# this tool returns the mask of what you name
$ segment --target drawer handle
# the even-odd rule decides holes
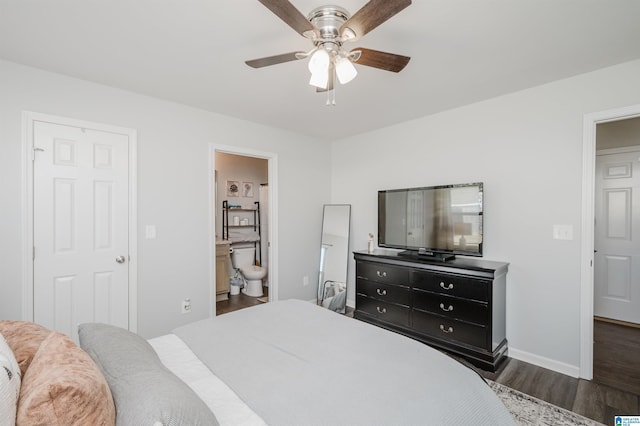
[[[444,303],[440,303],[439,307],[444,311],[446,312],[450,312],[454,310],[454,309],[453,305],[449,305],[448,307],[445,307]]]
[[[378,313],[382,314],[386,314],[387,311],[386,308],[382,308],[379,306],[376,307]]]
[[[444,328],[446,327],[442,324],[441,323],[439,327],[442,332],[447,333],[452,333],[454,332],[454,328],[451,326]]]
[[[382,290],[378,288],[377,287],[376,291],[378,295],[382,296],[386,296],[387,294],[386,289],[382,289]]]
[[[386,278],[387,274],[386,275],[386,271],[380,272],[382,271],[377,270],[376,273],[378,277],[382,278]]]
[[[445,286],[444,282],[440,282],[440,287],[446,290],[452,290],[454,287],[453,283],[451,283]]]

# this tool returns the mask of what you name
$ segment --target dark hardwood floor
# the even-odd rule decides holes
[[[607,425],[614,425],[614,415],[640,415],[640,328],[628,327],[601,321],[594,321],[594,379],[589,381],[572,377],[514,359],[509,359],[494,373],[479,371],[484,377]]]
[[[640,394],[640,326],[603,319],[596,318],[594,322],[594,381],[602,384]]]
[[[230,295],[228,300],[216,302],[216,315],[224,314],[241,309],[248,307],[265,303],[264,301],[268,300],[268,287],[263,287],[264,295],[259,298],[248,296],[241,292],[237,295]]]
[[[480,372],[484,377],[581,415],[607,425],[614,425],[614,415],[638,415],[640,411],[640,395],[629,391],[618,389],[591,381],[575,378],[521,361],[509,358],[496,373]]]
[[[640,329],[620,328],[620,325],[595,320],[594,325],[594,380],[589,381],[572,377],[509,357],[495,373],[483,371],[471,366],[467,362],[460,361],[475,370],[484,377],[604,424],[614,426],[614,415],[640,415],[640,391],[636,387],[640,380]],[[225,313],[262,303],[255,298],[241,294],[216,304],[217,314]],[[353,308],[347,307],[347,316],[353,317]]]

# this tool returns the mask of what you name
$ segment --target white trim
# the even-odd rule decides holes
[[[215,317],[216,313],[215,300],[216,296],[215,283],[215,232],[216,210],[213,184],[215,173],[215,153],[218,152],[264,159],[268,161],[269,210],[268,215],[269,240],[267,244],[270,249],[267,268],[269,276],[269,302],[277,301],[279,292],[278,281],[278,179],[278,159],[277,154],[273,153],[225,145],[210,143],[209,148],[210,167],[209,172],[209,201],[210,269],[210,297],[212,301],[211,317]]]
[[[597,124],[626,119],[640,116],[640,105],[634,105],[628,107],[588,114],[584,115],[583,124],[582,208],[582,223],[581,227],[582,235],[581,249],[580,316],[580,377],[587,380],[591,380],[593,376],[593,316],[594,310],[593,305],[594,291],[593,264],[594,242],[594,211],[595,165],[596,143],[596,128]]]
[[[508,356],[510,357],[554,371],[573,377],[579,377],[580,370],[578,366],[571,365],[524,351],[519,350],[511,347],[508,350]]]
[[[94,129],[106,132],[121,134],[128,137],[129,144],[129,205],[128,218],[129,224],[128,235],[129,257],[129,330],[137,333],[137,275],[137,265],[138,261],[137,250],[137,131],[132,129],[39,113],[22,111],[22,162],[23,166],[22,181],[22,210],[24,219],[22,223],[23,246],[22,301],[22,320],[33,321],[34,317],[33,304],[33,243],[34,239],[33,226],[33,164],[32,160],[33,150],[33,132],[34,122],[39,121],[57,124]]]
[[[33,114],[22,111],[22,118],[22,209],[22,236],[23,240],[22,247],[23,258],[22,289],[22,320],[27,321],[33,321],[34,316],[33,309],[33,211],[33,164],[32,160],[33,150],[33,123],[34,119]]]
[[[129,226],[129,330],[135,333],[138,331],[138,289],[137,285],[138,269],[138,224],[137,220],[138,216],[137,202],[138,198],[137,193],[137,130],[133,129],[121,129],[125,131],[129,139],[129,216],[128,220]]]
[[[212,319],[216,316],[216,287],[215,283],[216,277],[216,243],[215,224],[216,220],[215,197],[215,147],[213,144],[209,144],[209,173],[208,198],[209,206],[208,210],[209,224],[209,260],[209,271],[210,275],[209,286],[210,293],[209,314]]]

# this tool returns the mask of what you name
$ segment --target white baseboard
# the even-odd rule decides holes
[[[510,347],[508,350],[508,356],[512,358],[542,367],[573,377],[578,378],[580,377],[580,367],[572,365],[548,358]]]

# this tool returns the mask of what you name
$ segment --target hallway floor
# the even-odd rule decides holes
[[[594,323],[593,381],[605,385],[640,395],[640,327],[633,325],[599,318],[595,318]]]

